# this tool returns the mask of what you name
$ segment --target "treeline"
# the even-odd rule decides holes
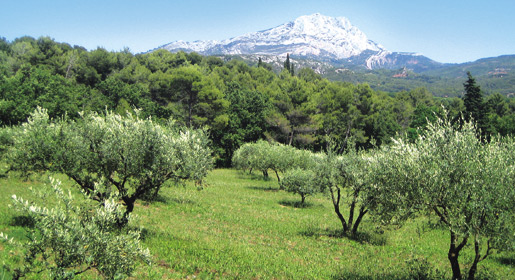
[[[205,57],[195,53],[171,53],[162,49],[144,54],[133,54],[127,49],[112,53],[102,48],[88,51],[82,47],[57,42],[47,37],[38,38],[22,37],[11,42],[0,38],[0,126],[17,125],[24,122],[37,106],[47,109],[50,117],[55,118],[66,114],[71,119],[78,118],[81,111],[103,112],[107,110],[122,114],[141,108],[140,117],[151,116],[157,123],[173,119],[179,124],[191,128],[204,128],[208,130],[218,166],[229,166],[234,151],[244,143],[266,139],[293,146],[317,151],[326,147],[329,138],[345,144],[351,137],[358,147],[369,147],[387,142],[398,133],[408,133],[414,140],[418,127],[426,126],[426,119],[440,113],[443,106],[453,117],[467,111],[461,98],[435,98],[425,89],[388,93],[374,91],[368,85],[333,82],[323,78],[310,69],[295,69],[291,66],[280,73],[274,73],[268,64],[261,62],[256,68],[238,60],[225,61],[215,56]],[[489,133],[509,134],[515,132],[515,102],[497,93],[484,99],[484,113]]]

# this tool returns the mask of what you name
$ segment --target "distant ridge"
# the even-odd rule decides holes
[[[166,44],[157,48],[176,52],[180,51],[195,52],[205,55],[262,55],[284,57],[289,54],[293,57],[314,59],[338,65],[349,65],[358,66],[368,69],[388,68],[392,69],[407,67],[416,71],[423,71],[439,67],[443,65],[419,54],[391,52],[379,44],[371,40],[360,30],[351,24],[347,18],[341,17],[329,17],[317,13],[312,15],[302,16],[292,21],[273,28],[262,31],[250,33],[221,41],[196,41],[192,42],[178,41]]]

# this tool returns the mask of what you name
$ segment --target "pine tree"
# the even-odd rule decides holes
[[[466,116],[467,120],[471,116],[475,121],[479,120],[480,115],[483,104],[483,98],[480,86],[476,85],[475,79],[470,72],[467,72],[468,80],[463,84],[465,89],[465,94],[463,99],[466,110],[467,115]]]
[[[262,67],[263,65],[262,59],[260,56],[258,62],[258,67]]]
[[[475,79],[470,72],[467,72],[468,80],[464,83],[465,93],[463,99],[465,107],[465,112],[464,117],[468,122],[471,118],[476,124],[477,128],[481,131],[481,135],[485,136],[487,132],[487,122],[485,108],[483,98],[483,94],[481,90],[479,85],[477,85]]]

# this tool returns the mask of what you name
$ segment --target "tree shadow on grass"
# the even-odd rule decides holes
[[[310,208],[314,206],[314,204],[309,202],[305,202],[303,203],[300,201],[282,200],[278,202],[278,203],[283,206],[297,208]]]
[[[166,203],[168,202],[168,198],[163,196],[159,194],[155,195],[157,196],[149,197],[142,197],[141,200],[142,204],[148,205],[152,203],[153,202],[157,202]]]
[[[363,232],[358,232],[354,235],[346,234],[340,229],[320,229],[312,227],[309,227],[305,230],[300,232],[300,236],[301,235],[308,237],[313,237],[317,238],[323,236],[331,238],[346,238],[358,242],[362,244],[368,244],[376,246],[383,246],[387,244],[387,240],[386,236],[377,233]]]
[[[14,216],[11,221],[10,225],[13,226],[17,226],[29,228],[34,228],[35,224],[35,222],[33,218],[29,216],[25,215],[21,215],[19,216]]]
[[[185,198],[178,198],[175,197],[171,198],[167,198],[167,200],[165,201],[177,204],[186,204],[193,205],[197,204],[197,202],[193,200]]]
[[[495,260],[499,263],[505,265],[510,266],[515,268],[515,255],[511,255],[513,256],[501,256],[495,257]]]
[[[336,275],[332,278],[336,280],[343,279],[352,279],[363,280],[382,279],[405,280],[431,280],[448,279],[444,271],[442,271],[432,266],[425,257],[413,256],[406,259],[403,267],[397,265],[393,267],[388,267],[378,271],[374,268],[362,272],[350,271],[346,271]],[[476,279],[497,279],[490,277],[484,278],[480,277]]]
[[[165,238],[169,238],[169,237],[165,231],[160,231],[159,229],[143,228],[135,226],[131,226],[126,229],[128,230],[135,231],[139,231],[140,233],[140,240],[144,241],[150,238],[160,238],[158,239]]]
[[[141,203],[147,206],[153,203],[154,202],[159,202],[165,204],[172,204],[170,203],[179,204],[189,204],[193,205],[198,203],[196,201],[186,198],[170,197],[159,194],[157,196],[151,199],[147,199],[143,198]]]
[[[253,173],[251,174],[239,172],[238,175],[238,179],[247,180],[251,179],[249,180],[266,181],[271,181],[275,179],[275,177],[270,176],[266,177],[260,173]]]
[[[152,233],[146,228],[133,228],[133,230],[139,230],[140,232],[140,239],[143,241],[147,239]]]
[[[266,186],[247,186],[249,187],[245,187],[248,189],[264,191],[278,192],[279,190],[279,188],[278,187]]]
[[[374,276],[368,275],[361,275],[357,273],[353,272],[345,272],[338,275],[336,275],[331,279],[336,280],[350,280],[348,279],[357,280],[377,280],[381,279],[398,280],[404,279],[394,274],[384,275],[386,274],[378,275],[372,275]]]
[[[370,244],[376,246],[382,246],[386,245],[387,241],[387,239],[384,235],[372,232],[358,232],[353,236],[349,237],[349,239],[356,241],[362,244]]]

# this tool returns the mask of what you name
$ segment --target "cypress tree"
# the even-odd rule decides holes
[[[463,99],[465,107],[465,120],[469,121],[471,118],[476,123],[477,129],[481,130],[481,135],[485,136],[487,132],[487,121],[485,112],[485,108],[483,99],[483,95],[479,85],[477,85],[475,79],[470,72],[467,72],[468,80],[464,83],[465,93]]]
[[[480,86],[476,84],[475,78],[472,76],[470,72],[467,72],[468,80],[463,84],[465,89],[465,94],[463,99],[467,114],[466,118],[472,117],[475,121],[479,120],[480,115],[483,104],[483,98]]]
[[[288,53],[285,61],[284,64],[284,69],[286,69],[293,77],[294,73],[294,66],[293,62],[290,61],[290,58]]]
[[[291,69],[290,62],[289,54],[287,54],[286,61],[284,63],[284,69],[285,69],[289,72],[291,73]]]

